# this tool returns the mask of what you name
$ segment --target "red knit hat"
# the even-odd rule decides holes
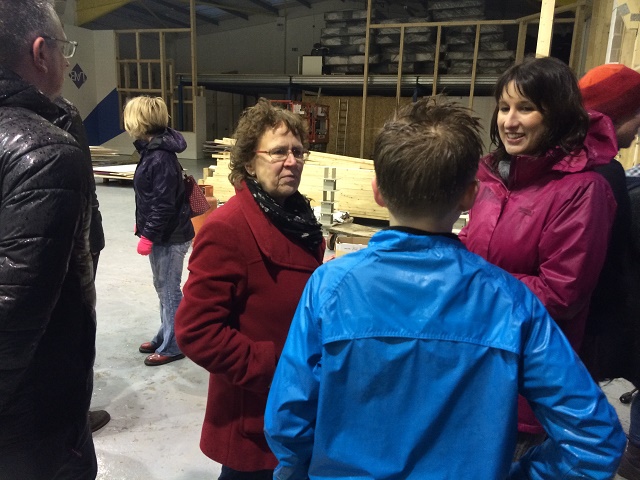
[[[581,91],[585,108],[597,111],[610,117],[615,123],[639,111],[640,107],[640,73],[621,64],[605,64],[589,70],[579,81]]]

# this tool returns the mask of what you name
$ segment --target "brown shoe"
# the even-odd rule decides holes
[[[640,448],[628,442],[627,447],[623,455],[617,474],[622,477],[628,480],[640,480]]]
[[[89,411],[89,420],[90,426],[92,433],[95,432],[103,427],[109,422],[111,418],[108,412],[104,410],[97,410],[95,411]]]
[[[148,356],[147,356],[144,362],[148,366],[157,366],[169,363],[178,360],[185,358],[185,354],[180,354],[173,356],[167,356],[156,353],[154,353]]]
[[[157,350],[157,345],[152,342],[144,342],[146,343],[142,343],[139,347],[139,351],[142,353],[153,353]]]

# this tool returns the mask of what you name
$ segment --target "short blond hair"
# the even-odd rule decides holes
[[[124,126],[129,135],[136,139],[142,139],[162,132],[168,127],[169,117],[167,107],[162,97],[137,96],[128,101],[125,107],[123,116]]]

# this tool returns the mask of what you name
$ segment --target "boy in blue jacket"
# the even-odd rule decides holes
[[[467,251],[451,230],[460,213],[470,208],[478,191],[475,176],[482,151],[478,120],[461,107],[435,99],[424,99],[400,109],[378,134],[374,150],[375,177],[372,184],[375,201],[389,210],[390,226],[374,235],[367,248],[323,265],[312,275],[301,298],[270,391],[265,418],[266,439],[280,463],[274,473],[275,479],[487,479],[612,478],[615,472],[626,441],[615,412],[536,297],[514,277]],[[514,465],[510,464],[515,445],[518,393],[527,398],[549,437]]]

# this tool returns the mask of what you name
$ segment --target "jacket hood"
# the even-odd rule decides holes
[[[618,146],[615,128],[611,119],[607,116],[601,113],[594,111],[588,111],[590,123],[588,132],[584,142],[584,146],[587,152],[589,160],[589,166],[597,166],[607,164],[618,154]]]
[[[171,152],[178,153],[182,152],[186,149],[187,145],[186,141],[182,135],[177,131],[169,127],[165,131],[151,139],[151,141],[147,142],[143,140],[137,140],[133,143],[139,152],[145,149],[148,151],[159,149]]]
[[[554,150],[560,151],[555,155],[563,157],[553,165],[552,170],[571,173],[594,169],[596,167],[610,163],[613,158],[617,155],[618,151],[615,129],[610,118],[598,112],[593,111],[589,111],[589,116],[590,124],[581,150],[576,152],[572,152],[572,155],[563,155],[562,151],[558,146]]]
[[[65,113],[40,91],[34,86],[25,81],[17,74],[9,69],[0,66],[0,103],[0,107],[19,107],[28,109],[35,112],[50,121],[53,121]]]

